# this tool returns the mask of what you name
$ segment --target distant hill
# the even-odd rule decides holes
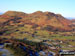
[[[74,19],[75,19],[75,17],[66,17],[66,18],[71,20]]]

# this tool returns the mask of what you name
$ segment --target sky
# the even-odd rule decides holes
[[[0,13],[3,13],[7,11],[19,11],[27,13],[32,13],[36,11],[41,11],[45,12],[46,11],[53,12],[57,14],[61,14],[65,17],[75,17],[75,0],[0,0]]]

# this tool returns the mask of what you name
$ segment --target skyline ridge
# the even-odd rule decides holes
[[[65,18],[70,19],[75,19],[75,17],[65,17],[64,15]],[[57,13],[49,11],[39,11],[40,12],[50,12],[56,14],[57,14]],[[7,11],[5,12],[0,12],[0,15],[5,14],[3,13],[9,12]],[[24,12],[22,13],[30,14],[32,13],[28,13]],[[23,12],[21,11],[13,11],[16,12]],[[36,12],[31,12],[33,13],[38,12],[38,11],[34,11]],[[60,15],[64,16],[61,14],[60,14]],[[12,11],[11,9],[10,11]]]
[[[31,13],[39,10],[42,11],[51,11],[57,14],[61,14],[65,17],[70,17],[68,16],[73,17],[75,17],[75,12],[74,14],[75,6],[74,8],[75,2],[74,0],[61,0],[63,1],[59,0],[1,0],[0,3],[0,12],[5,12],[10,10],[15,11],[22,11],[27,13]]]

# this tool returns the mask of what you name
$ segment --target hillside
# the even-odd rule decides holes
[[[0,20],[2,22],[2,21],[6,21],[7,20],[7,21],[9,20],[12,19],[12,18],[15,19],[16,21],[18,21],[18,18],[22,18],[19,20],[20,22],[26,23],[26,20],[31,22],[28,22],[30,25],[31,23],[36,24],[40,26],[47,26],[48,25],[59,28],[66,29],[67,30],[67,29],[70,30],[71,28],[68,26],[72,22],[70,20],[66,19],[61,15],[60,14],[55,14],[50,12],[41,12],[41,11],[38,11],[31,14],[27,14],[22,12],[16,12],[16,11],[9,11],[0,16],[0,19],[2,17],[3,19]],[[16,19],[12,17],[16,17]],[[6,18],[5,20],[4,18]],[[16,19],[17,19],[17,20]],[[12,21],[12,20],[11,20]]]
[[[74,32],[75,30],[75,19],[70,20],[72,21],[72,24],[70,25],[72,28]]]
[[[56,14],[51,12],[45,12],[39,11],[29,14],[21,12],[13,11],[8,11],[2,15],[0,15],[0,27],[1,25],[0,30],[0,35],[2,36],[6,36],[6,35],[10,37],[10,36],[21,37],[19,36],[24,37],[34,37],[32,36],[36,34],[37,36],[41,35],[45,35],[45,34],[49,36],[49,34],[51,34],[57,32],[67,32],[72,31],[73,27],[69,26],[72,24],[72,21],[65,18],[61,15],[60,14]]]

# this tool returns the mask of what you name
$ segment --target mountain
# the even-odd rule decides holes
[[[7,12],[1,15],[0,16],[0,36],[6,36],[4,37],[8,36],[9,38],[9,36],[13,37],[13,36],[17,38],[21,37],[19,38],[24,37],[22,38],[26,37],[30,37],[29,38],[34,36],[36,33],[36,36],[40,36],[41,38],[41,36],[46,37],[43,35],[49,36],[49,34],[52,34],[58,32],[69,32],[73,30],[75,28],[73,27],[72,26],[72,21],[67,19],[60,14],[56,14],[51,12],[47,12],[37,11],[33,13],[28,14],[23,12],[11,11],[7,11]]]
[[[73,31],[75,31],[75,19],[70,20],[72,21],[71,27],[73,28]]]
[[[25,13],[24,12],[20,12],[12,11],[8,11],[6,12],[2,15],[13,16],[25,16]]]
[[[70,20],[74,23],[75,23],[75,19]]]
[[[71,30],[71,27],[69,27],[69,24],[71,24],[71,21],[65,18],[61,15],[59,14],[55,14],[51,12],[45,12],[39,11],[29,14],[28,14],[21,12],[11,11],[9,11],[0,16],[0,22],[4,23],[2,22],[8,22],[9,20],[9,22],[13,21],[13,25],[15,21],[16,24],[18,21],[24,24],[35,24],[41,27],[44,27],[48,25],[58,29],[59,31],[59,28],[65,30]],[[12,19],[14,20],[11,20]]]

